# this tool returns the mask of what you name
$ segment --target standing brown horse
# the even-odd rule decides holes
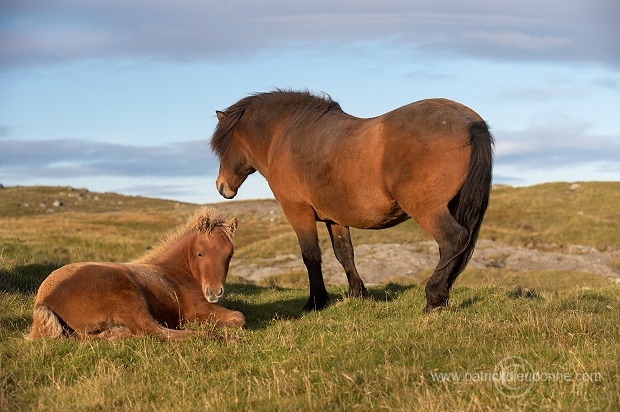
[[[111,339],[139,335],[154,335],[164,339],[183,339],[196,331],[175,329],[184,321],[211,321],[220,326],[241,326],[246,322],[243,313],[220,307],[217,303],[224,293],[224,285],[233,251],[232,239],[237,225],[236,218],[226,221],[211,208],[201,208],[182,226],[168,236],[154,249],[136,261],[128,263],[78,263],[65,266],[51,273],[40,286],[34,307],[32,330],[28,338],[57,337],[72,335],[82,339],[99,338]]]
[[[361,119],[345,113],[338,104],[327,97],[318,97],[306,92],[279,91],[252,95],[217,113],[219,121],[211,141],[211,147],[221,161],[216,185],[222,197],[233,198],[248,175],[258,170],[267,180],[285,215],[298,237],[303,259],[309,274],[310,296],[304,310],[321,309],[328,299],[321,270],[321,255],[315,221],[325,222],[332,241],[333,249],[348,278],[350,296],[366,295],[366,289],[356,269],[349,228],[380,229],[393,226],[411,217],[437,241],[440,253],[439,263],[426,286],[426,311],[448,304],[450,288],[471,257],[488,203],[492,176],[493,139],[485,122],[472,110],[458,103],[444,99],[424,100],[410,104],[375,118]]]

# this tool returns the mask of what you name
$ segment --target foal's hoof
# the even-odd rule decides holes
[[[243,327],[246,322],[245,316],[241,312],[237,311],[231,311],[225,317],[218,321],[217,325],[225,327]]]
[[[303,308],[304,311],[315,311],[322,310],[327,304],[328,300],[328,296],[320,297],[318,297],[310,296],[309,300]]]

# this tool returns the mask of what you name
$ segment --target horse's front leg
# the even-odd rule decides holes
[[[328,230],[331,239],[334,252],[337,259],[344,268],[347,278],[349,286],[349,296],[354,297],[367,296],[367,291],[362,280],[359,275],[355,266],[354,259],[354,252],[351,240],[349,228],[332,222],[326,222],[326,226]]]
[[[303,260],[308,272],[310,288],[310,294],[309,299],[303,309],[307,311],[314,310],[319,310],[325,307],[329,298],[324,283],[321,266],[321,252],[319,244],[315,215],[314,210],[306,205],[301,205],[297,203],[288,203],[282,202],[281,207],[286,217],[296,234],[298,238]]]

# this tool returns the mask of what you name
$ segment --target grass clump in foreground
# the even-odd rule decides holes
[[[162,342],[148,337],[112,342],[82,342],[71,339],[27,341],[22,338],[28,331],[33,294],[0,292],[0,410],[207,410],[321,410],[325,409],[468,410],[560,410],[614,410],[620,406],[620,329],[616,327],[620,309],[620,288],[612,287],[552,294],[521,288],[454,288],[451,307],[430,315],[422,314],[424,295],[421,287],[390,285],[371,288],[371,298],[363,300],[343,298],[341,289],[330,289],[335,302],[321,313],[301,313],[307,290],[231,283],[225,306],[245,312],[248,322],[245,330],[218,331],[219,339],[194,338],[183,342]],[[531,373],[530,377],[519,380],[515,372]]]

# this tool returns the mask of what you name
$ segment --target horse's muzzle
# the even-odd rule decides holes
[[[231,199],[235,197],[237,193],[237,191],[231,190],[224,182],[220,182],[217,188],[220,195],[227,199]]]
[[[224,293],[224,288],[222,287],[216,292],[218,293],[213,293],[213,292],[210,286],[206,286],[204,293],[205,297],[209,303],[216,303],[223,297]]]

